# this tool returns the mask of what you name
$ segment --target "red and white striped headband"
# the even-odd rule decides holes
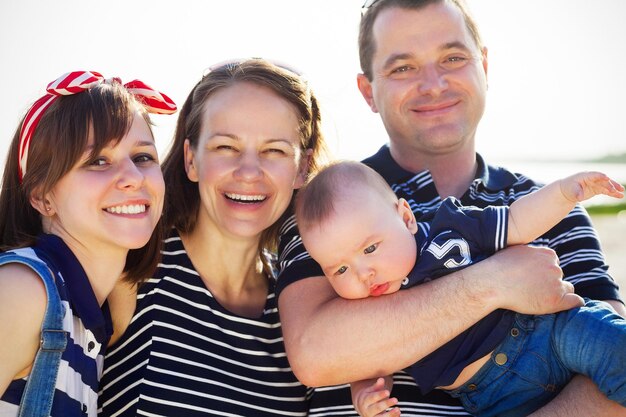
[[[42,116],[48,107],[60,96],[77,94],[107,81],[100,73],[93,71],[75,71],[63,75],[56,80],[48,84],[46,89],[47,94],[36,101],[27,113],[21,126],[18,153],[18,163],[19,177],[20,183],[26,172],[26,168],[30,143],[33,134]],[[139,80],[133,80],[123,85],[138,101],[142,103],[149,113],[164,114],[173,114],[177,109],[176,104],[166,95],[155,90]],[[111,80],[121,84],[121,80],[116,77]]]

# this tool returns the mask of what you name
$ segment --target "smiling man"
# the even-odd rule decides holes
[[[584,209],[578,206],[555,228],[534,242],[538,247],[518,247],[510,248],[464,270],[424,285],[385,296],[356,301],[339,300],[302,246],[295,226],[285,228],[281,246],[280,309],[286,347],[294,373],[306,384],[313,386],[340,384],[396,371],[422,358],[494,310],[500,308],[535,314],[550,313],[580,305],[578,295],[610,302],[622,316],[626,314],[614,281],[608,273],[596,234]],[[435,209],[445,197],[456,196],[465,206],[507,205],[540,186],[527,177],[487,164],[476,151],[476,130],[484,112],[487,90],[488,57],[476,25],[463,2],[456,0],[378,0],[367,4],[361,21],[359,45],[362,74],[358,75],[358,87],[372,111],[379,113],[389,136],[389,143],[364,161],[382,175],[399,197],[406,199],[416,215]],[[540,416],[618,415],[622,411],[600,394],[588,380],[577,376],[554,401],[533,415]],[[459,404],[438,391],[422,396],[411,378],[397,372],[393,395],[404,415],[442,416],[465,414]],[[317,390],[313,398],[313,408],[323,415],[348,415],[351,411],[349,390],[343,386]]]

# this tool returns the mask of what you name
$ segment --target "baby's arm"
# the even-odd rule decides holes
[[[393,384],[393,379],[391,375],[379,378],[362,380],[351,383],[351,388],[352,400],[355,408],[361,417],[392,416],[400,416],[400,412],[399,408],[392,408],[385,413],[385,411],[397,404],[397,398],[390,398],[390,394]]]
[[[517,200],[510,205],[507,245],[525,244],[544,234],[558,223],[574,208],[576,204],[599,194],[603,194],[620,199],[624,197],[624,187],[601,172],[581,172],[551,183],[540,189]]]

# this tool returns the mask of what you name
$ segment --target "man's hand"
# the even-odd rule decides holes
[[[506,249],[497,253],[484,261],[493,263],[492,267],[498,272],[490,275],[495,281],[490,283],[486,282],[486,291],[494,291],[494,308],[503,308],[526,314],[548,314],[584,305],[582,298],[574,293],[574,288],[572,284],[562,279],[563,275],[559,265],[558,257],[554,251],[548,248],[517,245]]]

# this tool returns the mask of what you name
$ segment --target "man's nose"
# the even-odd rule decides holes
[[[420,72],[418,88],[419,92],[423,94],[429,94],[433,96],[438,96],[449,86],[445,78],[445,72],[441,71],[436,65],[432,64],[424,66]]]

